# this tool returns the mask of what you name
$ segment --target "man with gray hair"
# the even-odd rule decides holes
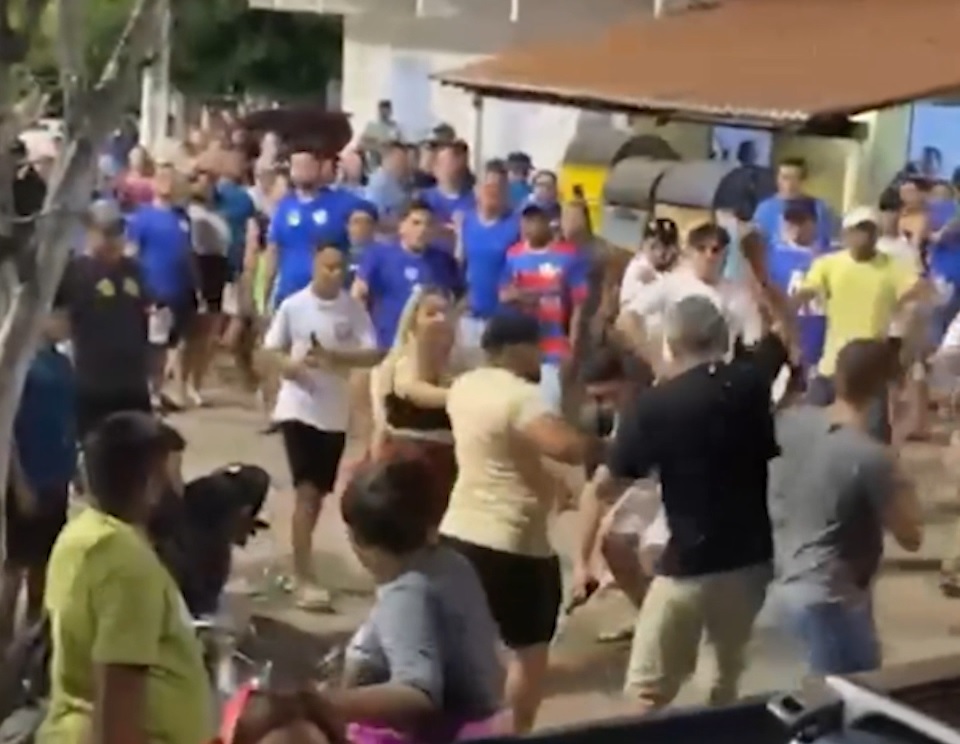
[[[754,621],[763,603],[773,552],[767,501],[767,463],[778,453],[771,402],[771,386],[789,357],[782,339],[766,330],[751,351],[740,350],[729,362],[730,333],[724,314],[713,299],[696,293],[668,306],[664,312],[665,374],[657,385],[642,392],[625,415],[613,441],[608,465],[613,477],[633,481],[658,472],[669,536],[637,621],[626,682],[626,693],[636,697],[644,712],[666,706],[675,698],[683,682],[695,671],[699,646],[704,632],[716,652],[716,671],[709,695],[712,705],[734,702]]]

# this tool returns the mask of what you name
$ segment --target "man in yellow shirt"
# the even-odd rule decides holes
[[[86,462],[93,504],[68,523],[57,540],[49,562],[44,602],[50,621],[53,652],[51,667],[51,697],[48,715],[38,735],[39,744],[95,742],[99,744],[200,744],[212,738],[214,727],[209,681],[181,594],[144,535],[144,525],[163,484],[168,445],[160,423],[147,413],[124,412],[111,415],[85,441]]]
[[[827,326],[824,351],[818,367],[818,375],[810,384],[809,401],[816,405],[829,405],[834,399],[833,377],[837,356],[840,350],[850,342],[859,339],[886,339],[891,322],[908,302],[919,299],[925,291],[925,284],[911,266],[877,250],[879,214],[870,207],[856,207],[843,218],[843,250],[820,257],[815,260],[793,300],[798,307],[813,299],[818,299],[824,303]],[[882,441],[889,441],[891,432],[886,400],[878,400],[870,410],[870,432]],[[891,343],[891,378],[895,372],[897,346]]]

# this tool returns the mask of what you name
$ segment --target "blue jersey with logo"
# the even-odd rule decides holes
[[[771,280],[782,290],[788,294],[793,294],[797,292],[818,253],[812,249],[784,243],[775,243],[770,251],[768,259],[768,268]],[[798,311],[798,327],[803,365],[808,368],[814,368],[822,356],[826,333],[826,319],[822,303],[814,299]]]
[[[189,299],[194,291],[191,265],[192,257],[192,247],[190,222],[185,212],[173,207],[146,205],[138,208],[127,220],[127,239],[138,249],[138,257],[149,296],[158,302],[169,305],[177,305]]]
[[[308,285],[312,275],[313,257],[319,246],[334,245],[346,251],[348,247],[347,225],[351,212],[365,204],[362,199],[347,191],[323,188],[311,196],[294,193],[288,194],[277,204],[268,231],[268,242],[277,247],[277,269],[275,301],[279,302]]]
[[[460,214],[464,215],[474,209],[476,204],[473,191],[468,189],[455,194],[450,194],[442,190],[437,185],[422,192],[422,198],[429,206],[436,221],[442,225],[453,224],[455,215]]]
[[[388,348],[392,345],[403,310],[415,287],[419,285],[437,286],[456,296],[461,293],[462,285],[458,264],[453,256],[445,250],[430,246],[418,252],[407,250],[397,243],[373,246],[364,253],[356,276],[368,286],[368,303],[380,348]]]
[[[478,318],[489,318],[494,314],[499,304],[499,288],[508,249],[520,240],[519,223],[515,215],[508,214],[491,221],[484,220],[475,210],[465,216],[461,230],[461,241],[465,266],[465,278],[468,308],[471,315]]]

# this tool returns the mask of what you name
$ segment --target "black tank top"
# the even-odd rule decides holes
[[[405,429],[419,431],[451,431],[451,425],[450,420],[445,408],[436,408],[421,406],[390,392],[385,397],[386,420],[389,426],[395,429]]]

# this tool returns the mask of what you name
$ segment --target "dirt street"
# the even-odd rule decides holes
[[[949,626],[960,623],[960,601],[943,600],[936,587],[936,570],[960,512],[954,479],[943,472],[940,446],[912,445],[907,455],[911,471],[919,478],[928,527],[925,545],[919,556],[905,556],[891,547],[877,591],[877,611],[887,658],[891,661],[912,660],[953,653],[960,649],[960,637],[950,637]],[[249,409],[223,399],[217,407],[183,414],[171,419],[188,438],[187,475],[196,475],[231,461],[255,463],[267,468],[275,478],[275,487],[268,500],[267,515],[273,529],[237,555],[237,580],[232,583],[233,589],[266,584],[273,571],[286,570],[289,561],[288,528],[290,509],[289,480],[278,437],[257,434],[263,420]],[[339,612],[331,616],[313,615],[296,610],[279,588],[252,597],[242,591],[230,598],[237,615],[269,615],[269,626],[261,631],[263,652],[276,660],[278,665],[311,665],[331,643],[341,642],[361,620],[370,604],[371,585],[356,562],[347,543],[335,498],[331,498],[316,533],[317,561],[329,585],[339,590]],[[540,719],[541,727],[629,713],[631,707],[619,697],[627,647],[597,644],[597,633],[630,621],[623,599],[612,595],[599,598],[574,616],[557,643],[549,696]],[[776,607],[768,602],[755,638],[751,661],[744,679],[744,694],[788,688],[800,679],[801,669],[786,638],[775,628]],[[575,514],[564,514],[555,522],[555,542],[562,555],[573,544]],[[682,694],[681,705],[702,702],[704,691],[693,682]]]

